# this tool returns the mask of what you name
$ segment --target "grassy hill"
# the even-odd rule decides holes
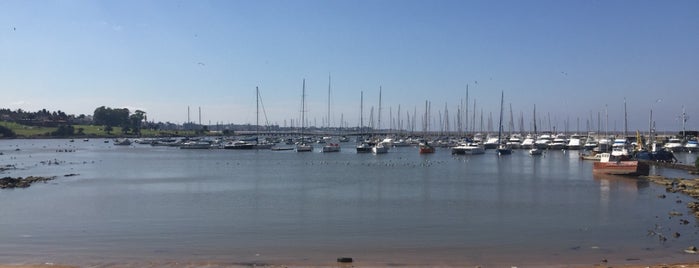
[[[51,133],[59,129],[56,127],[47,127],[29,126],[20,124],[13,122],[0,121],[0,125],[9,128],[16,134],[18,138],[51,138]],[[104,126],[86,125],[73,125],[76,134],[70,137],[107,137],[130,136],[134,135],[130,133],[123,136],[121,127],[113,127],[112,131],[109,134],[104,131]],[[141,136],[147,137],[170,136],[192,136],[196,135],[195,131],[167,131],[144,129],[141,132]],[[79,134],[81,128],[83,134]]]

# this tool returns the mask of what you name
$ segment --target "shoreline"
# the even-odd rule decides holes
[[[112,263],[101,265],[93,265],[85,266],[58,264],[49,263],[41,264],[0,264],[0,268],[70,268],[93,267],[112,267],[116,268],[125,267],[181,267],[196,268],[200,267],[213,268],[241,268],[250,267],[273,268],[343,268],[358,267],[371,268],[394,267],[437,267],[444,268],[467,267],[490,267],[492,266],[470,265],[431,264],[387,264],[355,263],[342,263],[311,265],[282,264],[232,263],[202,262],[197,263],[187,262],[171,262],[167,263],[151,263],[145,266],[136,265],[125,263]],[[549,264],[532,266],[501,266],[491,265],[495,267],[564,267],[589,268],[610,267],[639,268],[699,268],[699,261],[695,262],[690,262],[650,264],[621,264],[617,265],[613,264],[603,263],[592,265]]]

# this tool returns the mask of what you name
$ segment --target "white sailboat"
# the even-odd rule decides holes
[[[372,153],[377,154],[384,154],[388,152],[390,145],[383,141],[378,143],[372,147]],[[378,119],[378,128],[380,131],[381,125],[381,99],[382,89],[380,86],[379,96],[379,100]]]
[[[305,79],[303,79],[302,94],[302,99],[301,120],[301,141],[297,144],[296,149],[297,152],[312,152],[313,148],[312,144],[307,142],[304,136],[305,120]]]
[[[503,127],[502,125],[503,113],[504,93],[503,91],[501,95],[500,120],[499,125],[498,136],[499,144],[497,148],[498,155],[508,155],[512,153],[512,148],[507,144],[502,142],[502,131]]]
[[[542,155],[542,152],[543,150],[532,144],[532,146],[530,150],[529,149],[529,154],[533,156],[536,155]],[[534,104],[534,113],[533,117],[534,121],[534,136],[532,137],[536,137],[537,135],[536,115],[536,107]],[[532,143],[534,142],[533,140]]]
[[[358,138],[359,144],[357,144],[356,148],[356,152],[359,153],[367,153],[372,152],[372,146],[367,142],[362,139]],[[364,129],[363,122],[363,92],[364,91],[360,92],[360,127],[359,125],[360,132],[360,137],[362,137],[361,134],[363,133],[361,133]]]
[[[260,141],[259,126],[259,110],[260,98],[259,87],[256,87],[256,137],[254,147],[256,149],[271,149],[274,144],[270,143],[265,140],[264,139],[261,143]]]

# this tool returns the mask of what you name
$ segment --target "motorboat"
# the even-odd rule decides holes
[[[518,149],[522,147],[522,142],[521,135],[517,134],[512,134],[514,135],[511,135],[506,144],[510,146],[513,149]]]
[[[541,149],[548,149],[549,147],[550,142],[551,144],[552,139],[550,134],[545,133],[536,138],[535,147]]]
[[[534,137],[531,135],[527,135],[520,145],[521,148],[526,149],[530,149],[534,147],[535,141]]]
[[[579,150],[583,148],[583,144],[580,135],[576,134],[572,134],[574,135],[571,135],[566,146],[567,149],[570,150]]]
[[[335,143],[328,143],[322,147],[322,152],[340,152],[341,148],[339,144]]]
[[[664,145],[664,148],[673,152],[683,151],[684,147],[681,140],[678,138],[676,138],[672,137],[674,138],[669,138],[668,142]]]
[[[225,144],[224,144],[223,148],[226,149],[232,149],[243,150],[254,149],[254,146],[255,144],[245,141],[239,140],[235,141],[231,141]]]
[[[629,151],[629,144],[626,138],[619,138],[615,139],[612,145],[612,150],[611,155],[615,157],[626,157],[628,158],[630,154]]]
[[[583,146],[585,150],[591,150],[598,146],[597,140],[592,136],[588,136]]]
[[[311,152],[313,151],[313,147],[311,144],[307,143],[300,143],[296,145],[296,151],[299,152]]]
[[[535,147],[533,148],[532,148],[527,152],[531,155],[534,156],[541,155],[543,154],[543,150]]]
[[[388,152],[390,145],[384,142],[380,142],[373,146],[372,149],[372,153],[377,154],[383,154],[388,153]]]
[[[462,143],[457,146],[453,147],[451,151],[453,155],[467,155],[484,154],[485,152],[485,147],[482,145],[478,143],[473,142],[469,142],[467,143]]]
[[[211,144],[210,142],[202,141],[190,141],[182,143],[179,147],[181,149],[209,149],[211,148]]]
[[[499,143],[500,145],[500,139],[497,137],[489,137],[485,140],[487,141],[483,144],[485,149],[496,149],[498,145]]]
[[[372,147],[369,143],[365,142],[360,142],[356,147],[356,152],[359,153],[368,153],[372,152]]]
[[[565,149],[565,148],[568,143],[568,142],[564,134],[559,134],[554,137],[554,139],[548,145],[548,149],[557,150]]]

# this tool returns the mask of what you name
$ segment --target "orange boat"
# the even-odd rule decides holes
[[[627,175],[631,176],[648,175],[649,173],[649,164],[637,161],[625,160],[616,160],[610,159],[611,155],[608,153],[602,153],[600,161],[593,163],[593,173],[615,175]]]

